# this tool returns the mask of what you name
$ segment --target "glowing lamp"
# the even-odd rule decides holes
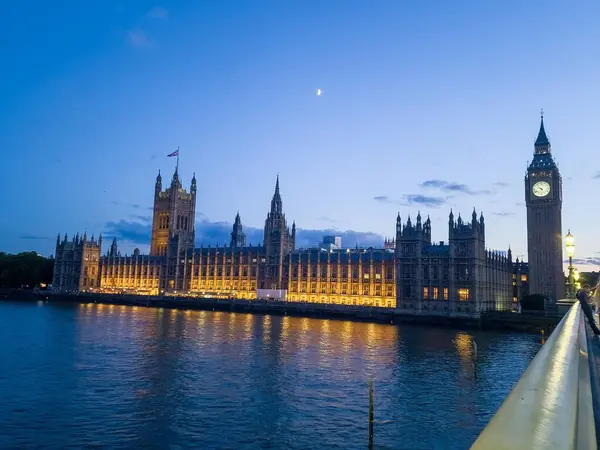
[[[565,242],[567,254],[570,259],[574,256],[575,246],[574,241],[574,237],[569,230],[568,234],[565,237]]]

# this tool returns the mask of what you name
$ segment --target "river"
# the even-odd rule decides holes
[[[201,311],[184,311],[137,307],[15,302],[3,301],[0,310],[0,449],[24,448],[239,449],[366,449],[368,440],[368,380],[374,379],[375,449],[466,449],[470,446],[526,368],[540,346],[540,336],[518,333],[460,331],[455,329]],[[474,370],[473,338],[478,346],[477,364]]]

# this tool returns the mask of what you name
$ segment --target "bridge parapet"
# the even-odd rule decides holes
[[[575,303],[548,338],[523,375],[471,448],[473,450],[527,450],[578,449],[597,450],[596,430],[594,418],[587,339],[584,317],[579,303]]]

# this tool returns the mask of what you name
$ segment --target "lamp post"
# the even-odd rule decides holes
[[[569,259],[568,273],[567,290],[568,288],[567,295],[568,298],[573,298],[575,294],[574,289],[574,275],[573,258],[575,249],[574,238],[569,229],[567,236],[566,234],[565,238],[565,242],[567,254]]]

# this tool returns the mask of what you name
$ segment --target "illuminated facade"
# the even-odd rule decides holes
[[[404,225],[398,215],[395,240],[388,241],[384,248],[355,249],[317,248],[295,250],[296,232],[295,222],[289,227],[284,213],[278,180],[265,222],[263,246],[247,246],[240,215],[236,214],[229,246],[194,248],[194,223],[197,180],[193,177],[189,193],[183,188],[176,169],[169,187],[163,191],[161,174],[156,179],[154,197],[152,236],[149,255],[142,255],[137,248],[132,255],[121,256],[114,239],[108,252],[101,257],[101,237],[97,240],[77,237],[70,241],[66,238],[57,242],[54,288],[61,291],[81,291],[127,293],[146,295],[176,295],[198,297],[254,299],[265,296],[265,292],[279,292],[286,301],[384,307],[395,308],[404,313],[441,315],[460,314],[476,315],[487,310],[509,310],[512,302],[512,264],[510,254],[506,257],[485,250],[485,228],[483,216],[464,224],[460,216],[456,222],[450,212],[449,244],[431,242],[431,223],[429,219],[422,223],[420,213],[414,226],[409,219]]]

